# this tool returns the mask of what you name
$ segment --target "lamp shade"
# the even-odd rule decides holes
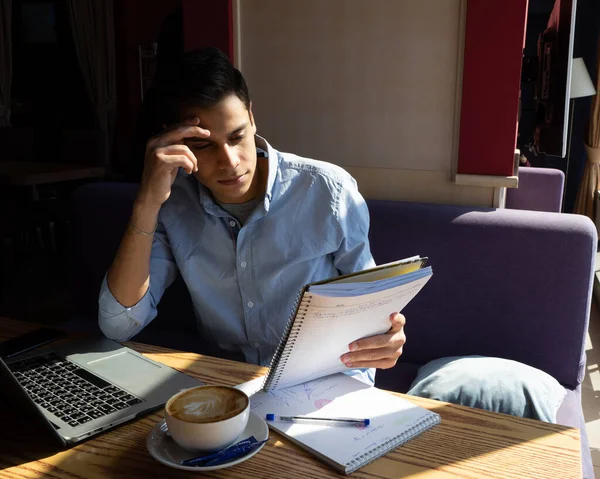
[[[572,99],[583,97],[592,96],[596,94],[596,90],[592,82],[589,74],[584,62],[583,58],[573,58],[572,67],[570,97]]]

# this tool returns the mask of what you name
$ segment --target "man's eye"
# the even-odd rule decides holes
[[[232,138],[231,137],[231,142],[233,143],[237,143],[244,139],[244,135],[240,135]]]
[[[202,150],[207,148],[211,145],[207,144],[195,144],[190,147],[194,150]]]

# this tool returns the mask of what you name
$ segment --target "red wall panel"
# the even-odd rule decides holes
[[[514,153],[517,137],[517,123],[522,57],[527,15],[528,0],[504,0],[500,1],[478,0],[468,0],[465,43],[458,165],[457,172],[461,174],[471,174],[509,176],[513,175]]]
[[[233,31],[232,0],[182,0],[185,44],[186,51],[207,46],[215,46],[227,54],[233,61]]]

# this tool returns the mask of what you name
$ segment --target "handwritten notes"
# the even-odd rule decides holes
[[[416,279],[410,277],[402,278],[405,282],[390,289],[347,297],[332,297],[310,292],[306,295],[311,305],[298,321],[298,331],[293,342],[286,346],[285,360],[277,366],[278,383],[277,388],[283,388],[311,380],[318,377],[346,370],[346,366],[340,361],[340,356],[348,351],[348,346],[351,342],[361,338],[386,332],[391,326],[389,318],[391,313],[402,310],[427,282],[431,276],[430,268],[416,272],[420,276]],[[378,283],[365,283],[375,288]],[[350,286],[359,286],[358,282]]]
[[[429,418],[432,424],[440,420],[437,415],[415,405],[406,400],[376,388],[343,374],[335,374],[292,387],[265,392],[259,392],[251,397],[251,410],[263,418],[268,412],[280,415],[307,415],[317,417],[345,417],[368,418],[372,421],[369,426],[335,426],[298,423],[272,422],[270,426],[306,448],[333,461],[338,465],[346,465],[374,451],[383,451],[408,439],[417,431],[416,427]]]

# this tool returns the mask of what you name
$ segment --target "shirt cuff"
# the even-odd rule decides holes
[[[120,342],[126,341],[133,337],[145,326],[151,310],[151,304],[149,292],[150,287],[137,304],[131,307],[126,307],[119,303],[110,290],[107,280],[106,274],[102,283],[99,300],[99,326],[104,335],[110,339]]]

